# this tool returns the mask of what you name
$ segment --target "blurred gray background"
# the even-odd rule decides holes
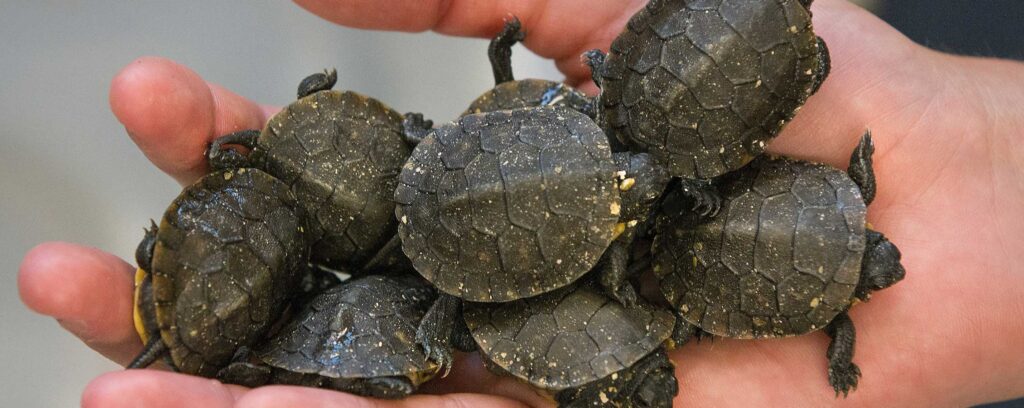
[[[142,55],[162,55],[191,67],[203,77],[262,103],[285,104],[293,98],[296,83],[305,75],[331,66],[339,69],[339,88],[351,89],[380,98],[401,111],[418,110],[442,122],[456,116],[470,100],[492,85],[485,41],[420,34],[379,33],[346,29],[320,20],[288,2],[225,0],[214,2],[192,0],[171,2],[94,0],[89,2],[46,0],[0,0],[0,219],[0,366],[0,407],[62,407],[78,405],[79,394],[93,376],[119,368],[92,352],[50,319],[31,313],[19,302],[15,277],[22,255],[38,242],[62,240],[98,247],[129,260],[149,218],[159,217],[180,186],[150,165],[135,147],[108,109],[107,92],[110,79],[125,65]],[[1007,38],[1021,40],[1019,18],[1006,25],[1018,35],[971,42],[965,36],[931,37],[923,28],[960,26],[992,31],[992,25],[962,20],[971,1],[948,1],[950,7],[936,7],[943,1],[898,1],[864,0],[899,27],[914,31],[913,38],[940,48],[969,53],[1021,57],[1023,47],[1011,44],[1009,53],[999,54]],[[562,78],[553,65],[517,47],[513,62],[518,77]],[[1021,0],[989,0],[976,7],[1007,3],[996,8],[1005,21],[1007,7],[1021,15]],[[932,19],[921,24],[922,10],[901,14],[896,4],[914,7],[916,2]],[[953,22],[940,19],[944,9]],[[964,48],[957,44],[979,45],[983,48]]]

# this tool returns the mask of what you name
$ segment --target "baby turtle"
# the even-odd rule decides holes
[[[641,304],[629,308],[608,297],[596,285],[584,284],[565,288],[536,297],[505,303],[465,303],[464,312],[465,322],[489,368],[501,374],[511,375],[545,391],[554,393],[559,407],[606,406],[670,407],[678,389],[673,366],[662,346],[672,332],[675,319],[671,312]]]
[[[876,192],[872,163],[873,143],[867,133],[852,154],[848,175],[826,165],[780,158],[760,157],[741,170],[717,180],[724,199],[721,215],[697,221],[688,214],[676,215],[674,208],[683,201],[669,195],[658,220],[659,233],[653,244],[654,270],[663,293],[684,321],[714,335],[743,339],[793,336],[824,328],[833,339],[827,353],[829,380],[836,392],[846,394],[857,385],[861,370],[852,362],[855,332],[846,310],[858,300],[867,300],[871,292],[891,286],[905,277],[899,250],[881,234],[866,225],[866,211]]]
[[[462,115],[537,106],[561,106],[582,112],[593,118],[595,109],[592,99],[571,87],[559,82],[540,79],[532,79],[514,80],[511,64],[511,47],[525,39],[525,33],[518,18],[514,17],[506,22],[502,31],[491,40],[488,53],[495,79],[495,87],[478,97]]]
[[[136,279],[135,323],[146,348],[127,368],[142,368],[169,352],[171,366],[182,372],[210,377],[229,363],[237,350],[262,340],[296,293],[306,268],[308,246],[302,210],[286,184],[259,170],[245,168],[211,173],[185,189],[172,203],[165,213],[160,225],[149,230],[136,251],[139,268]]]
[[[318,295],[276,336],[253,353],[256,363],[234,363],[218,376],[224,381],[253,387],[272,383],[320,387],[378,398],[400,398],[411,394],[419,385],[433,377],[438,371],[438,365],[428,359],[414,342],[417,327],[437,293],[417,275],[397,275],[391,276],[371,275],[342,283]]]
[[[467,115],[434,131],[419,144],[403,169],[395,196],[402,248],[418,272],[443,292],[425,319],[417,340],[442,362],[447,360],[446,346],[460,299],[479,302],[503,302],[535,296],[568,285],[589,271],[604,257],[599,273],[608,293],[626,305],[636,301],[635,289],[626,282],[628,249],[635,227],[645,218],[652,203],[662,194],[669,178],[643,154],[619,153],[613,156],[603,133],[588,116],[565,108],[537,107]]]
[[[407,134],[424,131],[403,128],[404,116],[375,99],[354,92],[330,90],[338,79],[334,70],[309,76],[299,86],[299,99],[271,118],[262,131],[246,130],[218,138],[211,145],[207,155],[213,168],[255,167],[264,170],[287,184],[303,206],[310,219],[313,263],[348,272],[358,272],[385,244],[395,233],[394,204],[392,198],[401,166],[412,152],[405,139]],[[248,157],[225,145],[239,145],[252,149]],[[428,127],[432,124],[415,114],[419,120],[408,122]]]
[[[587,53],[596,83],[602,88],[600,122],[608,134],[634,150],[649,152],[676,177],[709,179],[741,167],[763,152],[766,143],[774,137],[824,81],[829,71],[829,56],[824,42],[813,33],[809,8],[811,0],[729,0],[709,1],[687,0],[653,0],[633,17],[613,43],[605,64],[604,54],[596,50]]]

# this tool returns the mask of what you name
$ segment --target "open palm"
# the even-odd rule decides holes
[[[768,150],[843,167],[864,128],[873,129],[879,194],[869,211],[869,221],[901,248],[908,278],[851,311],[858,330],[856,362],[865,373],[859,387],[847,400],[836,400],[825,376],[827,336],[819,334],[776,340],[718,340],[689,344],[673,354],[681,387],[676,406],[819,406],[832,403],[888,406],[966,405],[1024,394],[1024,318],[1024,192],[1024,149],[1019,146],[1024,129],[1024,65],[1005,61],[954,57],[919,47],[873,16],[842,0],[818,0],[813,7],[816,31],[829,43],[833,59],[833,75]],[[516,14],[530,32],[525,45],[542,56],[554,59],[570,83],[595,92],[579,54],[594,47],[606,49],[631,15],[645,3],[639,0],[499,0],[484,2],[464,0],[304,0],[297,3],[324,18],[352,27],[414,31],[431,29],[445,34],[488,37],[498,31],[506,17]],[[185,185],[207,172],[202,152],[213,137],[241,129],[260,127],[277,108],[257,105],[202,79],[188,69],[162,58],[142,58],[122,70],[109,92],[112,110],[150,161]],[[210,380],[154,370],[108,373],[91,382],[82,399],[85,406],[422,406],[536,406],[552,404],[515,380],[487,374],[476,355],[465,355],[448,377],[426,385],[429,394],[394,402],[377,402],[333,391],[281,386],[247,389]],[[54,317],[95,350],[124,365],[141,347],[131,322],[132,265],[99,250],[63,243],[46,243],[27,254],[18,277],[22,298],[34,310]]]

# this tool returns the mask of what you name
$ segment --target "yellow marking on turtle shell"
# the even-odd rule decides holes
[[[609,399],[605,393],[603,391],[599,393],[599,397],[602,404],[608,404],[609,400]]]
[[[638,220],[629,220],[631,221],[627,222],[627,227],[632,228],[636,227],[637,223],[638,225]]]
[[[700,242],[696,242],[693,247],[695,251],[701,251],[703,248],[703,244]]]
[[[626,172],[624,171],[617,171],[615,174],[617,178],[618,178],[621,180],[626,178]]]
[[[810,302],[810,306],[811,308],[815,308],[819,306],[821,300],[817,297],[813,298],[812,298]]]
[[[229,180],[232,178],[233,174],[233,172],[229,171],[227,173],[226,171],[223,175],[224,180]]]
[[[633,188],[636,182],[635,178],[627,178],[620,183],[619,187],[620,191],[626,192]]]
[[[135,286],[133,301],[133,320],[135,328],[140,338],[144,344],[148,342],[148,337],[142,319],[139,301],[141,293],[141,285],[147,273],[142,268],[138,268],[135,274],[134,280]]]
[[[868,229],[874,229],[874,228],[870,222],[865,222],[865,227]]]
[[[789,32],[794,33],[795,33],[799,30],[798,29],[795,25],[789,27]]]
[[[624,232],[626,227],[625,223],[617,223],[615,227],[614,227],[612,240],[616,239]]]
[[[621,210],[621,206],[620,203],[616,202],[612,202],[609,207],[611,215],[619,215]]]

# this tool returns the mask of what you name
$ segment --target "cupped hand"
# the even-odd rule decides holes
[[[876,145],[875,164],[880,194],[869,210],[869,221],[901,248],[908,278],[851,311],[858,333],[856,361],[864,373],[859,388],[846,399],[836,399],[827,383],[825,351],[829,339],[820,333],[786,339],[747,341],[717,339],[688,345],[673,353],[680,385],[676,406],[820,406],[825,405],[960,406],[1024,395],[1024,354],[1018,351],[1024,335],[1024,253],[1024,148],[1018,146],[1024,127],[1024,64],[1003,61],[957,57],[934,52],[914,44],[872,15],[842,0],[818,0],[813,7],[816,31],[830,44],[834,71],[820,90],[768,150],[843,167],[864,128],[872,128]],[[495,34],[510,15],[518,16],[529,33],[525,45],[542,56],[554,59],[570,83],[595,91],[579,55],[590,48],[605,48],[644,1],[598,0],[524,1],[396,0],[299,0],[301,6],[329,20],[352,27],[411,31],[434,30],[446,34],[485,37]],[[185,185],[206,172],[203,152],[211,138],[242,129],[260,127],[277,108],[258,105],[204,80],[187,68],[160,58],[141,58],[117,75],[110,91],[111,108],[138,146],[155,165]],[[552,404],[515,380],[493,376],[483,369],[476,354],[461,357],[449,377],[425,385],[430,394],[386,403],[331,391],[281,386],[247,389],[210,380],[155,370],[135,370],[105,374],[90,383],[83,396],[84,406],[539,406]],[[18,276],[22,299],[32,309],[55,318],[92,348],[123,365],[142,348],[131,322],[132,265],[99,250],[63,243],[46,243],[27,253]]]

